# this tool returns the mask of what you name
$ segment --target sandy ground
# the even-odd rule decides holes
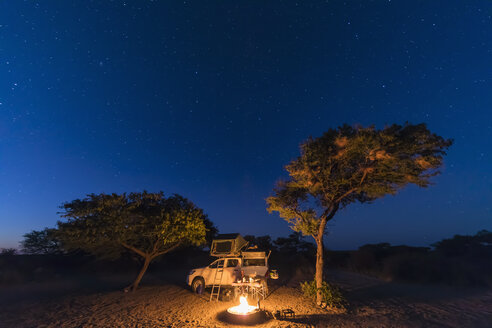
[[[228,327],[233,326],[220,320],[220,314],[235,303],[229,302],[208,302],[208,295],[197,295],[192,293],[182,285],[164,283],[144,286],[136,293],[124,293],[120,291],[89,292],[74,288],[69,284],[58,282],[49,286],[43,285],[0,287],[0,327],[179,327]],[[270,296],[260,305],[270,312],[290,308],[296,313],[296,318],[281,320],[271,319],[255,327],[492,327],[492,290],[458,290],[447,287],[395,284],[360,275],[342,272],[330,272],[330,280],[337,283],[345,290],[350,306],[345,313],[337,313],[333,311],[317,308],[312,301],[303,298],[298,287],[299,279],[293,279],[285,286],[272,286]]]

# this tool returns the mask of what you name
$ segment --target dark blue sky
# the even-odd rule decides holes
[[[299,154],[299,142],[345,122],[351,124],[427,123],[431,130],[455,141],[435,185],[427,189],[408,188],[396,197],[387,197],[370,205],[355,205],[337,214],[325,244],[334,248],[354,248],[368,242],[384,242],[427,245],[444,237],[492,228],[492,1],[355,1],[159,1],[26,1],[2,1],[0,10],[0,247],[16,246],[23,233],[56,225],[59,204],[92,193],[149,190],[183,194],[205,210],[222,232],[281,236],[291,232],[283,220],[265,211],[265,200],[278,178],[286,175],[282,167]]]

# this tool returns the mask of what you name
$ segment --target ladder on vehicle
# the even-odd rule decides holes
[[[222,259],[217,262],[217,269],[216,267],[213,283],[211,292],[210,297],[210,301],[212,301],[215,297],[215,300],[219,301],[220,289],[222,280],[224,273],[224,269],[225,259]]]

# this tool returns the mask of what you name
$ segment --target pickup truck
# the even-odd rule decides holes
[[[268,258],[265,254],[265,252],[243,252],[241,256],[235,257],[228,257],[220,258],[214,261],[209,266],[193,269],[190,271],[187,277],[187,283],[195,293],[201,293],[206,287],[210,287],[214,284],[214,280],[216,277],[216,272],[218,267],[223,267],[224,271],[220,284],[221,288],[228,289],[228,287],[232,287],[232,283],[242,279],[244,277],[252,277],[260,280],[264,287],[267,288],[268,266]],[[217,276],[220,277],[220,272]]]

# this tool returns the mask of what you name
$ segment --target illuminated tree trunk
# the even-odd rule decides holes
[[[325,227],[327,222],[327,217],[321,219],[320,225],[318,229],[318,234],[315,239],[317,245],[316,264],[316,268],[315,277],[317,290],[316,299],[316,303],[321,306],[322,300],[322,296],[321,289],[323,280],[324,257],[323,236],[325,231]]]
[[[316,270],[315,277],[317,290],[316,299],[317,304],[320,305],[322,301],[322,297],[321,290],[323,279],[323,268],[324,264],[323,257],[323,244],[322,235],[319,240],[316,241],[317,245],[316,264]]]

